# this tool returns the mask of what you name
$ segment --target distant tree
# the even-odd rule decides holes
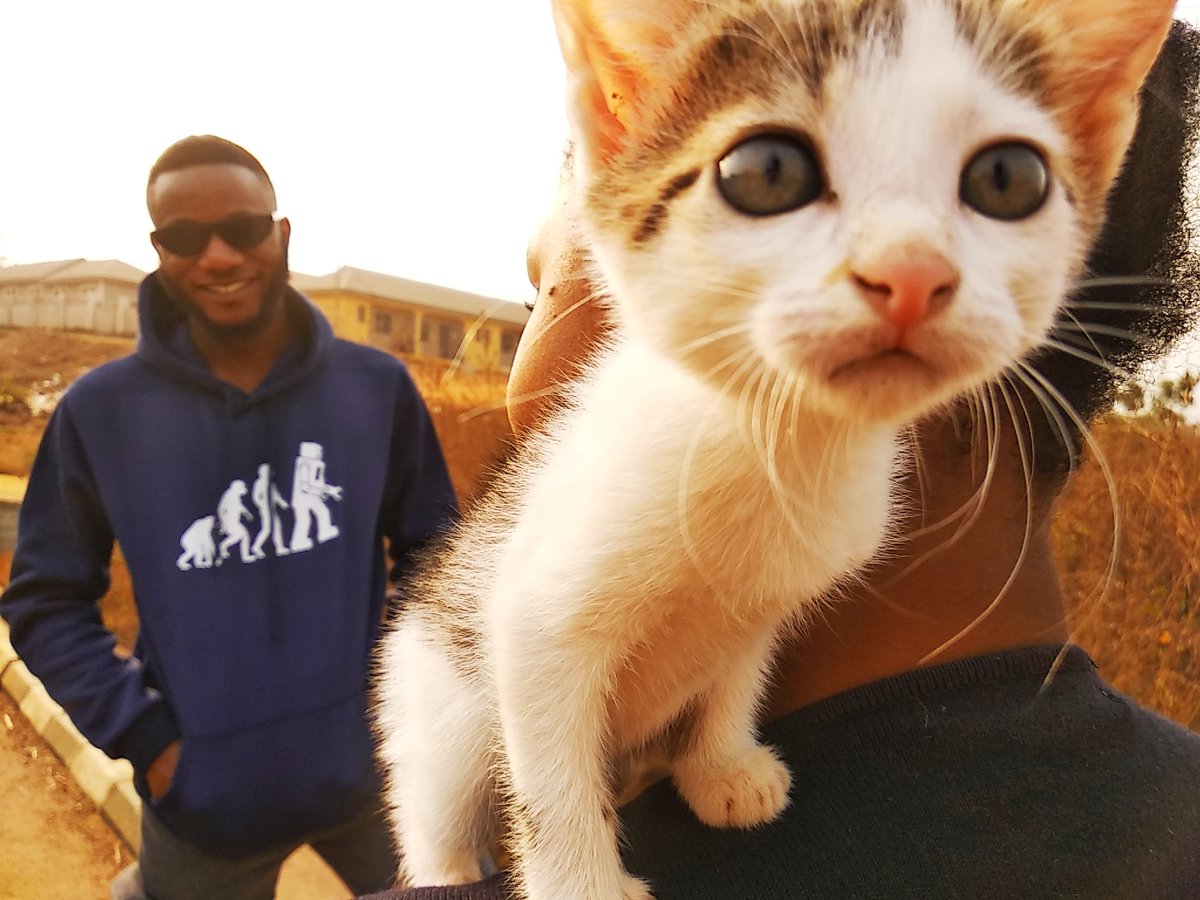
[[[1188,370],[1177,378],[1160,380],[1151,392],[1144,383],[1133,379],[1126,381],[1118,390],[1115,402],[1118,410],[1129,415],[1146,417],[1168,424],[1181,424],[1188,420],[1185,414],[1193,407],[1195,400],[1195,390],[1200,381],[1196,372]]]

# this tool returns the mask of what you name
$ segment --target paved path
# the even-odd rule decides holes
[[[0,792],[3,808],[0,824],[0,896],[6,900],[29,900],[33,898],[100,898],[106,896],[109,880],[133,858],[129,849],[104,820],[94,804],[75,783],[64,766],[21,713],[9,695],[0,690]]]
[[[22,499],[25,491],[26,479],[20,476],[0,474],[0,502],[19,503]]]

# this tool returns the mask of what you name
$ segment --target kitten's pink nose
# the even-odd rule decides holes
[[[928,247],[915,248],[910,245],[892,249],[867,262],[854,266],[851,275],[858,292],[873,309],[902,333],[949,304],[959,284],[959,272],[943,255]]]

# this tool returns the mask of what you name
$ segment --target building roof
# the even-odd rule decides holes
[[[389,299],[522,326],[530,315],[523,305],[454,289],[352,267],[343,267],[328,275],[314,276],[293,272],[289,281],[300,292],[342,291]],[[108,280],[137,286],[148,274],[120,260],[99,260],[73,259],[20,265],[0,266],[0,284],[63,283],[93,280]]]
[[[523,325],[529,317],[529,311],[521,304],[353,267],[344,266],[333,273],[321,276],[313,276],[292,272],[291,283],[296,289],[306,293],[341,291],[384,298],[512,324]]]
[[[62,283],[95,280],[107,280],[136,285],[145,278],[146,273],[126,263],[116,260],[93,261],[84,259],[67,260],[0,267],[0,282],[13,284],[39,282],[44,283]]]

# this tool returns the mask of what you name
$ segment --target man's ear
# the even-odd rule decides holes
[[[278,224],[280,229],[282,246],[284,250],[288,249],[290,240],[290,221],[286,216],[280,219]]]

